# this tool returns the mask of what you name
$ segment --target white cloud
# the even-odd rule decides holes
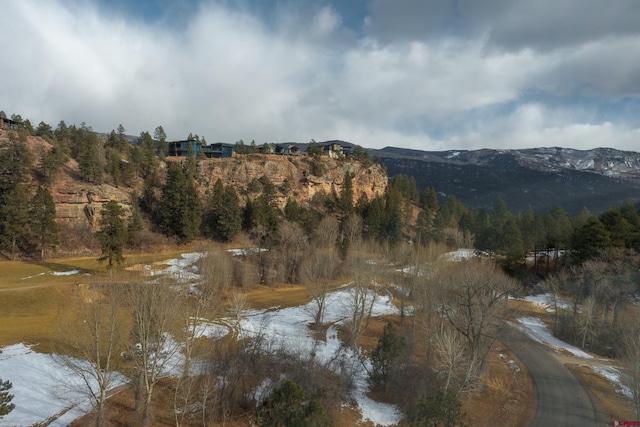
[[[183,138],[190,132],[206,136],[208,141],[305,141],[340,138],[368,147],[401,146],[423,149],[479,148],[499,144],[507,147],[538,145],[552,140],[553,145],[581,147],[589,143],[629,148],[638,131],[621,123],[589,120],[570,111],[552,111],[542,103],[520,105],[525,92],[535,90],[566,96],[579,84],[598,96],[636,93],[640,60],[629,54],[638,41],[632,37],[597,42],[546,52],[524,49],[507,51],[493,48],[489,32],[480,38],[445,37],[429,40],[387,40],[347,35],[340,14],[329,5],[304,16],[283,16],[281,10],[275,24],[249,12],[232,9],[214,1],[200,3],[198,12],[179,25],[167,26],[163,20],[147,23],[112,14],[104,15],[90,3],[80,2],[71,7],[56,1],[25,0],[4,5],[3,16],[11,16],[0,28],[0,39],[9,40],[12,54],[0,56],[0,74],[4,79],[2,110],[18,113],[35,121],[78,123],[85,121],[99,131],[109,131],[122,123],[131,135],[163,125],[171,139]],[[516,105],[513,113],[486,115],[468,124],[456,122],[467,113],[503,105]],[[445,136],[437,138],[430,128],[435,124],[449,128]],[[608,65],[622,57],[613,68]]]

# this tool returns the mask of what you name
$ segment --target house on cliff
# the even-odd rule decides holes
[[[234,147],[232,144],[220,143],[221,142],[206,145],[201,142],[194,139],[189,140],[177,141],[168,142],[168,156],[187,157],[192,153],[196,158],[201,153],[207,158],[229,158],[233,156],[234,151]]]
[[[0,112],[0,129],[5,130],[18,130],[20,123],[11,119],[7,118],[4,112]]]

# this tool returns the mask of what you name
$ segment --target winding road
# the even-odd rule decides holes
[[[525,365],[533,379],[536,390],[537,401],[535,414],[529,424],[530,427],[547,426],[582,427],[599,425],[591,399],[582,385],[572,373],[560,361],[555,358],[545,346],[532,340],[513,326],[508,326],[502,341],[511,348]]]

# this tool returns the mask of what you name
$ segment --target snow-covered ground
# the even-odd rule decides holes
[[[10,381],[13,387],[9,391],[14,397],[11,403],[15,404],[15,409],[7,415],[0,419],[0,426],[28,426],[42,422],[60,414],[49,426],[66,426],[91,408],[91,403],[87,396],[80,391],[86,388],[80,379],[67,371],[49,355],[34,352],[31,347],[21,344],[17,344],[3,348],[0,354],[0,378],[4,381]],[[115,375],[114,380],[114,386],[124,383],[124,377]]]
[[[520,325],[520,329],[536,341],[547,345],[557,350],[564,350],[578,357],[585,359],[592,359],[592,356],[576,347],[569,344],[553,336],[541,319],[532,317],[518,318]]]

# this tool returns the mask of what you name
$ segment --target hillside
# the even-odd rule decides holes
[[[569,214],[577,214],[584,208],[597,213],[630,199],[636,201],[640,200],[640,153],[603,148],[588,150],[577,150],[562,148],[539,148],[523,150],[493,150],[487,149],[471,151],[460,150],[435,152],[387,147],[381,150],[371,150],[373,155],[380,156],[382,164],[386,166],[390,177],[400,174],[413,176],[419,189],[434,187],[441,198],[445,199],[453,195],[468,207],[476,209],[490,209],[498,198],[502,198],[512,211],[521,212],[532,207],[536,213],[543,214],[560,204]]]
[[[332,159],[328,157],[321,157],[314,161],[304,156],[288,156],[254,154],[250,155],[239,155],[226,159],[197,159],[196,185],[203,203],[210,194],[213,186],[217,179],[221,179],[224,185],[232,185],[240,196],[241,204],[255,196],[246,189],[249,183],[264,176],[270,180],[279,190],[277,197],[278,205],[283,208],[288,199],[294,200],[304,207],[308,207],[314,197],[319,194],[338,195],[346,172],[353,175],[352,183],[355,199],[365,192],[369,199],[384,192],[388,181],[386,173],[379,165],[373,164],[365,167],[361,162]],[[52,181],[50,190],[55,202],[58,221],[73,228],[95,227],[97,218],[104,204],[110,200],[115,200],[126,206],[130,204],[130,196],[134,191],[140,194],[142,190],[142,179],[138,178],[133,186],[114,186],[110,177],[105,174],[103,183],[98,185],[81,180],[78,162],[70,158]],[[26,142],[27,146],[33,155],[34,179],[32,187],[37,185],[37,169],[43,153],[51,149],[51,144],[42,138],[29,136]],[[185,161],[184,158],[169,157],[159,164],[160,180],[163,180],[168,163]],[[9,132],[0,130],[0,145],[8,141]]]

